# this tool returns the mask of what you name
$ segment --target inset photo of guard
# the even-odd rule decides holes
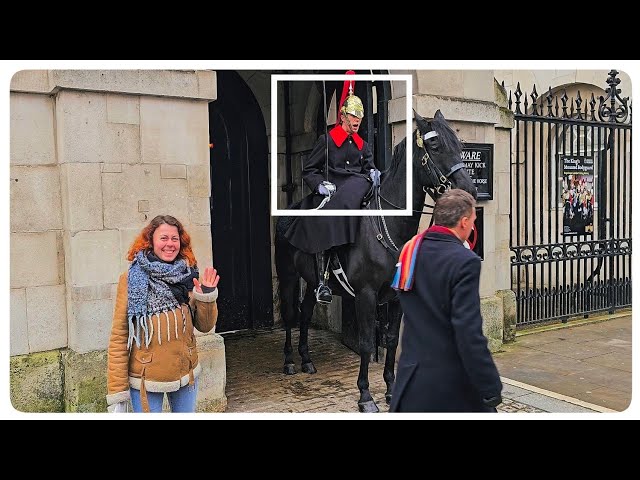
[[[379,206],[374,201],[374,193],[381,185],[381,171],[389,170],[393,154],[391,147],[410,133],[410,125],[406,126],[406,119],[412,117],[411,92],[411,75],[395,75],[349,70],[340,74],[322,72],[298,74],[275,74],[271,76],[272,87],[271,114],[277,135],[271,135],[271,152],[277,152],[271,159],[271,177],[272,215],[315,216],[365,216],[373,214],[372,209],[384,209],[391,215],[410,215],[406,197],[410,196],[405,155],[403,168],[393,170],[396,189],[400,189],[399,196],[393,204],[384,203]],[[358,221],[344,222],[346,227],[353,227]]]

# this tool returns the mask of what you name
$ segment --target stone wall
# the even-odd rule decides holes
[[[52,373],[29,373],[43,370],[38,352],[49,352],[59,360],[64,396],[64,408],[68,411],[99,411],[104,409],[106,357],[104,351],[108,343],[118,276],[129,266],[125,256],[134,236],[157,214],[170,214],[181,220],[192,237],[194,252],[201,266],[212,264],[209,197],[208,103],[217,97],[215,71],[93,70],[19,71],[12,77],[10,98],[11,114],[11,188],[11,280],[10,353],[12,357],[12,401],[18,410],[31,411],[37,403],[17,391],[30,383],[41,386],[51,384]],[[59,409],[58,388],[42,387],[41,391],[52,392],[46,409]],[[216,341],[201,341],[216,351],[225,350],[220,336],[212,334]],[[224,383],[213,395],[224,396]]]

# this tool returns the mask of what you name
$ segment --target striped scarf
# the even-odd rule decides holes
[[[434,225],[428,229],[412,237],[404,246],[400,254],[398,262],[396,265],[396,271],[392,282],[391,287],[397,290],[403,291],[407,291],[411,290],[415,276],[415,271],[417,255],[421,244],[426,234],[433,232],[454,235],[449,228],[437,225]]]

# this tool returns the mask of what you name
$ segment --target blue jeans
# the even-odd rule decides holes
[[[171,412],[176,413],[191,413],[195,412],[198,387],[198,378],[196,378],[193,387],[187,384],[176,391],[167,393]],[[161,413],[165,392],[151,392],[147,391],[146,395],[148,400],[150,412],[155,413]],[[133,410],[136,414],[143,412],[140,395],[140,391],[130,387],[130,393]]]

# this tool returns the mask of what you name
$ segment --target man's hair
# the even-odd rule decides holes
[[[450,228],[455,227],[463,216],[471,217],[473,207],[475,207],[475,201],[472,195],[465,191],[460,189],[450,189],[441,196],[437,201],[433,212],[434,224]]]

